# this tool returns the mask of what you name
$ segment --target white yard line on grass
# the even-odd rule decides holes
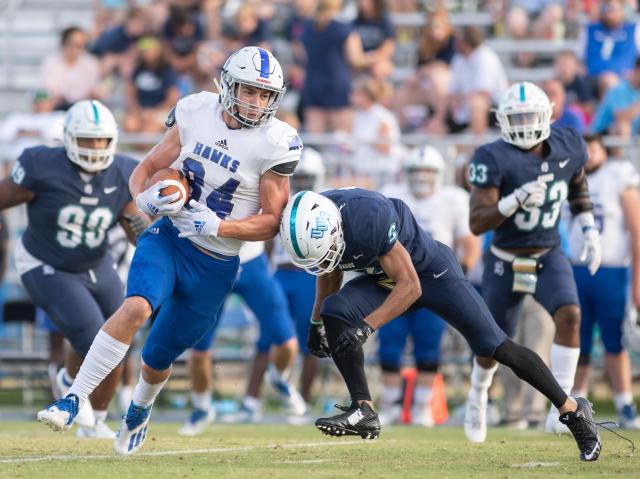
[[[316,442],[292,444],[275,444],[263,446],[253,446],[222,448],[192,449],[164,451],[142,452],[135,454],[130,457],[149,456],[168,456],[235,452],[246,452],[265,449],[297,449],[304,448],[358,445],[365,445],[370,443],[360,440],[356,441],[328,442]],[[103,455],[64,455],[13,457],[0,459],[0,464],[55,461],[77,461],[113,459],[119,457],[113,454]]]

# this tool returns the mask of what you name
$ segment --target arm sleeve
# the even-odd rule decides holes
[[[376,249],[375,253],[379,257],[389,252],[395,244],[398,239],[399,218],[391,202],[387,201],[382,205],[375,205],[371,210],[371,214],[374,215],[374,221],[372,222],[373,230],[371,233],[371,238],[375,238]]]
[[[11,174],[12,181],[17,185],[32,191],[36,193],[40,180],[38,177],[38,169],[35,164],[35,156],[32,148],[24,150],[17,160],[13,167]]]
[[[480,187],[499,187],[501,183],[501,172],[497,160],[485,144],[476,150],[470,163],[468,169],[468,180],[472,185]]]

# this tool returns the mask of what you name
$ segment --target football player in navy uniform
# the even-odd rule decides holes
[[[373,409],[364,367],[363,344],[374,331],[406,311],[427,308],[437,314],[463,334],[474,353],[487,360],[491,358],[509,367],[520,377],[541,391],[562,413],[560,419],[572,432],[580,450],[581,460],[597,460],[601,446],[590,405],[584,398],[571,398],[564,392],[540,357],[530,350],[511,341],[495,322],[483,300],[466,278],[452,250],[445,245],[431,238],[419,226],[408,206],[400,200],[387,198],[378,193],[356,188],[326,191],[321,194],[305,191],[291,197],[284,211],[280,227],[280,237],[293,263],[318,276],[316,287],[316,299],[309,329],[309,350],[320,357],[331,356],[345,381],[351,397],[351,405],[339,408],[345,412],[335,416],[317,419],[315,424],[322,432],[335,436],[358,435],[364,438],[377,438],[380,432],[379,416]],[[342,286],[344,271],[365,272]]]
[[[28,225],[15,250],[16,267],[23,283],[35,304],[43,309],[72,345],[65,367],[57,375],[57,385],[64,395],[81,365],[95,336],[105,321],[119,306],[123,299],[123,287],[108,249],[107,232],[119,222],[128,233],[130,241],[134,242],[149,220],[138,212],[129,192],[128,180],[137,162],[129,157],[115,154],[118,134],[115,120],[109,109],[97,101],[84,100],[73,105],[66,114],[64,130],[64,147],[38,146],[24,150],[16,162],[11,175],[0,182],[0,210],[23,203],[27,204]],[[117,386],[121,371],[117,367],[91,397],[93,413],[88,402],[78,419],[79,435],[84,437],[115,438],[105,423],[107,408]]]
[[[552,105],[544,92],[529,82],[513,84],[505,93],[496,112],[503,138],[477,148],[469,167],[469,180],[472,186],[470,201],[470,228],[477,235],[494,230],[491,248],[485,258],[482,285],[483,296],[498,325],[511,337],[515,334],[518,311],[525,294],[531,294],[552,316],[556,325],[556,333],[550,354],[550,367],[555,378],[567,394],[571,391],[579,357],[579,334],[580,312],[577,291],[570,263],[561,250],[558,226],[561,204],[567,199],[585,240],[579,257],[587,262],[590,273],[594,274],[600,265],[601,251],[598,231],[595,225],[584,166],[587,160],[586,144],[573,129],[551,127]],[[473,366],[470,389],[465,412],[465,433],[471,442],[483,442],[486,436],[486,414],[487,392],[497,365],[492,358],[475,358]],[[557,421],[558,411],[552,406],[547,419],[546,429],[550,432],[562,432],[562,425]]]

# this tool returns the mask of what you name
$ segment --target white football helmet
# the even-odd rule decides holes
[[[405,162],[405,170],[410,190],[412,194],[418,198],[428,196],[435,192],[441,185],[443,181],[445,166],[445,162],[442,156],[438,150],[432,146],[428,145],[424,145],[413,149],[409,153]]]
[[[68,158],[87,172],[94,173],[106,169],[112,164],[116,150],[118,135],[117,125],[113,115],[109,109],[99,101],[93,100],[83,100],[77,102],[67,111],[64,126],[64,145]],[[97,149],[78,146],[78,138],[103,138],[110,139],[107,147],[103,149]]]
[[[282,69],[277,59],[267,50],[252,45],[238,50],[229,57],[222,68],[219,87],[221,103],[224,109],[242,125],[250,128],[262,125],[274,116],[286,91]],[[238,88],[244,84],[272,92],[267,108],[261,108],[238,99]],[[239,114],[238,107],[258,113],[256,120],[247,118]]]
[[[529,82],[521,82],[513,85],[505,92],[499,104],[496,115],[504,141],[523,149],[531,149],[549,137],[553,105],[544,91],[537,86]]]
[[[319,191],[324,183],[325,173],[326,172],[322,156],[318,151],[312,148],[305,146],[302,152],[300,161],[291,178],[291,189],[293,193],[306,190]]]
[[[331,272],[336,268],[345,250],[341,215],[336,205],[326,197],[312,191],[301,191],[290,198],[284,210],[280,226],[280,236],[283,247],[291,259],[293,264],[304,269],[311,274],[318,276]]]

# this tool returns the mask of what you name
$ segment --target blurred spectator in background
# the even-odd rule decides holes
[[[53,147],[56,140],[62,142],[65,113],[61,111],[54,111],[54,102],[45,90],[37,90],[33,96],[32,103],[32,112],[15,111],[8,114],[0,124],[0,143],[4,145],[0,154],[0,160],[11,162],[17,159],[24,149],[41,144]]]
[[[604,366],[612,390],[619,423],[622,428],[640,429],[632,392],[632,373],[629,355],[623,344],[623,326],[628,299],[634,309],[640,307],[640,196],[638,192],[640,181],[637,170],[631,162],[626,160],[608,161],[607,152],[599,136],[593,135],[585,138],[588,150],[588,160],[584,168],[588,176],[589,192],[594,204],[594,213],[604,247],[602,264],[595,275],[591,275],[579,257],[582,244],[581,226],[575,221],[571,223],[571,257],[581,309],[580,334],[580,356],[572,393],[587,397],[591,368],[590,362],[595,326],[598,325],[605,351]]]
[[[357,0],[357,16],[353,23],[352,27],[360,36],[363,49],[370,64],[369,72],[374,76],[380,78],[387,78],[393,71],[393,55],[395,47],[395,31],[387,12],[385,0]]]
[[[564,26],[563,19],[564,13],[562,0],[510,0],[508,9],[505,19],[505,26],[508,34],[515,39],[550,39],[559,40],[564,37]],[[536,62],[536,54],[528,52],[517,52],[514,59],[516,64],[522,66],[530,66]]]
[[[585,125],[582,116],[571,107],[565,104],[566,95],[563,85],[559,80],[553,79],[543,82],[541,86],[543,90],[548,96],[550,101],[553,105],[552,117],[553,125],[572,128],[581,135],[584,133]]]
[[[305,50],[306,62],[306,71],[303,91],[304,113],[304,124],[309,133],[323,133],[337,130],[345,132],[351,131],[352,121],[352,112],[349,99],[352,83],[352,69],[363,69],[370,66],[364,53],[359,35],[351,29],[350,25],[337,21],[336,16],[341,12],[342,0],[319,0],[315,17],[304,22],[301,40]]]
[[[100,98],[100,65],[96,58],[86,51],[87,36],[81,28],[72,26],[62,31],[61,38],[61,51],[46,58],[42,67],[42,76],[46,89],[53,101],[55,109],[67,110],[74,102],[84,99]]]
[[[590,123],[595,108],[595,104],[597,100],[597,87],[593,79],[585,74],[581,63],[574,52],[570,51],[564,51],[555,56],[554,63],[554,76],[563,84],[566,95],[566,104],[572,107],[577,107],[581,112],[586,123]]]
[[[237,10],[233,18],[233,22],[229,31],[225,32],[225,36],[228,38],[230,42],[227,48],[232,51],[248,46],[258,46],[270,50],[272,38],[269,22],[265,19],[260,18],[258,12],[253,4],[249,2],[244,2]]]
[[[165,59],[163,44],[157,37],[144,37],[137,42],[137,61],[132,75],[126,86],[127,106],[127,112],[124,122],[124,130],[131,132],[160,132],[164,130],[164,122],[169,111],[178,101],[179,96],[176,73],[172,67]]]
[[[204,40],[204,31],[197,19],[197,16],[184,8],[172,6],[168,17],[162,31],[166,46],[165,54],[173,67],[180,74],[197,75],[197,61],[196,54],[198,45]],[[185,91],[182,93],[189,93]]]
[[[94,12],[94,27],[92,33],[92,37],[98,37],[104,31],[124,20],[126,10],[131,1],[127,0],[92,0]]]
[[[382,103],[392,94],[391,85],[383,80],[364,75],[356,80],[351,98],[355,111],[352,131],[353,153],[350,158],[351,170],[359,177],[367,177],[374,181],[372,186],[376,187],[391,180],[400,171],[402,151],[400,127],[396,118]]]
[[[581,41],[585,64],[587,72],[590,76],[597,77],[601,94],[602,95],[622,77],[632,69],[640,51],[640,32],[635,22],[625,22],[625,12],[622,0],[604,0],[600,3],[599,20],[586,25],[582,33]]]
[[[450,64],[455,53],[454,31],[446,8],[442,7],[427,11],[425,26],[421,31],[419,42],[418,61],[416,72],[399,90],[392,104],[403,129],[412,130],[423,125],[429,111],[434,111],[440,99],[447,95],[450,81]]]
[[[115,69],[124,77],[128,77],[131,72],[135,55],[135,48],[132,48],[135,44],[137,40],[147,33],[149,17],[143,8],[132,8],[127,12],[125,20],[121,23],[105,30],[93,43],[90,47],[90,52],[101,59],[102,69],[103,74],[108,73]]]
[[[482,30],[475,26],[466,26],[456,30],[455,37],[456,52],[451,64],[451,81],[448,94],[438,99],[433,116],[427,124],[427,131],[434,134],[451,133],[458,133],[467,129],[474,134],[485,134],[488,128],[496,125],[490,107],[497,103],[501,95],[509,86],[504,68],[496,53],[484,43],[484,35]]]
[[[617,85],[608,90],[602,101],[598,106],[590,129],[592,133],[607,134],[614,134],[629,137],[638,133],[640,125],[640,58],[635,63],[635,67],[627,79],[623,80]]]

